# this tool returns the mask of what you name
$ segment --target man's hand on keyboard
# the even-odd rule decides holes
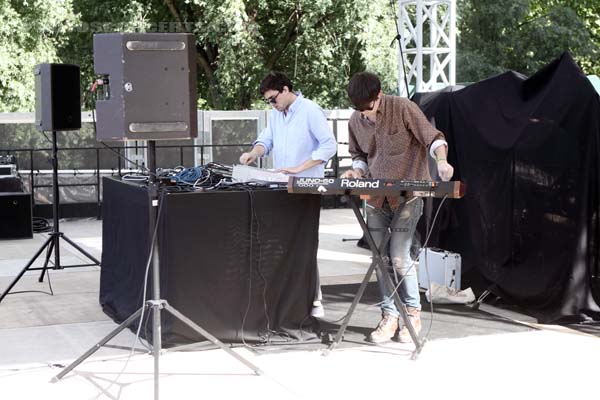
[[[239,160],[242,165],[248,165],[256,161],[257,157],[256,155],[251,152],[246,152],[241,155]]]
[[[363,178],[364,174],[363,170],[359,168],[355,169],[351,169],[344,172],[341,176],[341,178],[348,179],[358,179]]]

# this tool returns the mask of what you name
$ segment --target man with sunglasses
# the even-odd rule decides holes
[[[324,171],[325,163],[337,152],[337,144],[323,110],[314,102],[303,97],[300,92],[294,92],[292,83],[286,75],[280,72],[272,72],[263,79],[260,86],[260,92],[266,102],[273,107],[273,111],[269,115],[267,127],[258,137],[254,143],[251,151],[241,154],[240,163],[247,165],[253,163],[259,158],[272,152],[274,161],[274,167],[284,173],[297,176],[310,177],[324,177]]]
[[[382,94],[380,79],[371,72],[360,72],[352,77],[347,88],[348,95],[355,111],[349,121],[349,151],[352,157],[352,168],[343,174],[342,178],[359,178],[366,177],[384,179],[411,180],[430,180],[427,156],[436,159],[438,175],[446,182],[453,176],[453,168],[447,161],[447,143],[443,134],[432,126],[416,104],[405,98]],[[385,232],[391,229],[391,238],[387,249],[381,249],[387,254],[398,285],[398,293],[407,310],[409,318],[417,333],[421,330],[420,297],[415,265],[410,256],[410,250],[417,223],[422,214],[423,204],[420,197],[388,196],[379,196],[369,199],[367,209],[367,224],[375,242],[379,244]],[[399,328],[399,313],[394,303],[391,292],[378,278],[382,299],[382,318],[375,330],[370,333],[368,340],[375,343],[381,343],[394,339]],[[402,327],[396,339],[403,343],[412,342],[408,328]],[[395,225],[391,226],[395,211],[400,205],[404,205]]]
[[[284,173],[296,176],[324,178],[325,163],[337,152],[337,142],[330,128],[323,110],[314,102],[303,97],[300,92],[293,92],[293,85],[289,78],[281,72],[272,72],[261,81],[260,92],[266,102],[272,106],[274,110],[270,113],[266,129],[259,135],[250,152],[243,153],[240,157],[240,163],[246,165],[253,163],[259,158],[272,152],[275,168]],[[317,286],[311,316],[320,318],[324,317],[324,309],[321,302],[322,294],[317,272]]]

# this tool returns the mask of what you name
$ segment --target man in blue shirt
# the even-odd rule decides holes
[[[285,74],[278,72],[272,72],[263,79],[260,86],[260,93],[264,98],[274,109],[269,116],[267,127],[258,137],[254,143],[252,151],[241,154],[240,163],[247,165],[252,163],[258,158],[273,153],[274,167],[280,171],[290,175],[308,177],[324,177],[324,171],[325,163],[336,153],[337,144],[326,118],[324,111],[314,102],[303,97],[300,92],[293,92],[292,83]]]
[[[274,109],[269,116],[267,127],[258,137],[254,143],[251,151],[244,153],[240,156],[240,163],[246,165],[253,163],[260,157],[273,153],[274,167],[281,172],[295,176],[308,177],[324,177],[324,169],[326,162],[337,152],[337,142],[330,128],[323,110],[314,102],[303,97],[300,92],[293,92],[293,84],[286,75],[280,72],[272,72],[261,81],[260,92],[266,102],[271,105]],[[322,296],[319,280],[319,274],[317,269],[317,286],[311,315],[315,317],[324,317],[324,310],[321,302]]]

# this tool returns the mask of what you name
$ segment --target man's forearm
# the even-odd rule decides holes
[[[446,161],[447,159],[447,147],[446,145],[442,145],[438,147],[434,150],[436,162],[437,161]]]
[[[319,165],[323,163],[325,161],[321,160],[316,160],[310,159],[306,161],[298,166],[297,168],[299,171],[297,172],[301,172],[303,171],[311,168],[317,165]]]
[[[439,177],[443,181],[447,181],[451,179],[454,173],[454,168],[448,163],[447,158],[447,153],[448,153],[446,145],[442,145],[435,149],[435,156],[437,169]]]
[[[280,171],[287,174],[296,174],[300,173],[317,165],[324,163],[324,161],[322,160],[317,160],[309,159],[301,164],[293,167],[287,167],[279,169],[279,171]]]

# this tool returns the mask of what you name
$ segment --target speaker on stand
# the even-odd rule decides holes
[[[79,130],[81,126],[80,83],[80,66],[67,64],[39,64],[34,67],[36,100],[36,119],[35,124],[41,132],[52,131],[52,155],[51,159],[53,175],[52,183],[53,193],[52,205],[53,215],[53,228],[44,244],[38,250],[7,288],[0,296],[0,302],[4,299],[27,271],[42,270],[39,281],[43,281],[52,254],[54,254],[54,261],[51,269],[60,270],[58,269],[101,265],[99,261],[69,238],[59,230],[59,205],[58,160],[57,131]],[[91,264],[62,265],[60,259],[60,242],[61,238],[90,260]],[[31,267],[37,258],[42,254],[47,249],[43,267]]]
[[[153,227],[150,252],[152,289],[151,299],[144,299],[144,304],[116,328],[76,360],[56,375],[55,380],[59,380],[130,325],[142,319],[145,311],[152,311],[152,352],[154,359],[154,400],[159,399],[159,363],[162,346],[161,327],[161,312],[165,311],[181,321],[202,336],[254,371],[257,375],[261,373],[260,369],[224,344],[211,334],[188,318],[161,298],[157,226],[161,211],[160,205],[166,196],[165,192],[161,192],[156,176],[156,151],[155,140],[176,139],[189,139],[197,136],[196,71],[195,38],[193,34],[165,33],[149,33],[145,34],[124,33],[120,34],[94,34],[94,70],[101,77],[96,81],[102,83],[102,94],[97,96],[96,109],[97,114],[96,135],[98,140],[148,140],[148,193],[153,210],[149,216],[149,225]]]

